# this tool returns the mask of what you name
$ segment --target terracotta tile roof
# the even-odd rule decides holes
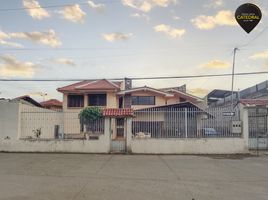
[[[104,117],[133,117],[134,115],[134,110],[130,108],[120,109],[122,108],[117,109],[119,108],[105,108],[107,109],[103,109],[102,113]]]
[[[58,107],[62,106],[62,102],[58,101],[60,100],[54,99],[49,99],[51,100],[44,101],[40,103],[41,105],[45,107],[48,106],[60,106]]]
[[[238,102],[246,106],[268,106],[268,99],[242,99]]]
[[[96,81],[91,80],[87,80],[83,81],[73,84],[63,87],[56,89],[60,92],[72,92],[76,93],[87,90],[119,90],[122,82],[118,81],[111,81],[104,79],[100,80],[94,80]]]

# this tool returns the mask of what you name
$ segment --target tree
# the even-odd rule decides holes
[[[98,107],[85,107],[79,114],[80,123],[81,127],[81,130],[84,131],[84,126],[85,124],[87,128],[85,128],[90,130],[88,131],[94,132],[95,128],[96,125],[98,120],[102,118],[102,113],[100,108]]]

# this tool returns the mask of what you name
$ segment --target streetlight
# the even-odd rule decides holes
[[[40,93],[40,97],[41,95],[43,97],[43,101],[45,101],[45,96],[49,95],[46,93]]]

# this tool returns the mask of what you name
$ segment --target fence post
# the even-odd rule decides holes
[[[126,143],[127,153],[131,153],[131,147],[132,131],[132,118],[126,118]]]
[[[240,112],[242,116],[241,117],[243,126],[242,127],[242,132],[243,136],[242,137],[244,138],[246,150],[250,149],[249,148],[249,125],[248,121],[249,123],[248,116],[248,109],[243,106],[241,106],[240,109],[241,109]]]
[[[187,116],[187,108],[184,108],[185,112],[185,137],[188,138],[188,122],[187,119],[188,121]]]
[[[111,138],[111,118],[106,117],[104,120],[105,120],[104,123],[104,134],[105,142],[107,146],[107,152],[110,152]]]
[[[17,130],[17,139],[20,139],[22,135],[22,119],[21,119],[23,115],[22,114],[22,107],[21,109],[22,104],[19,102],[20,103],[16,103],[18,107],[18,111],[17,115],[18,119],[18,122],[17,127],[18,125]]]

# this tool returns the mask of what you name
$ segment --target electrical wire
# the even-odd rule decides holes
[[[127,77],[133,80],[148,80],[167,79],[183,79],[200,78],[219,77],[232,76],[232,73],[226,73],[224,74],[212,74],[198,75],[194,75],[174,76],[164,76],[144,77]],[[76,78],[70,79],[72,78],[62,79],[17,79],[7,79],[1,78],[0,81],[3,82],[65,82],[69,81],[71,82],[75,81],[96,80],[101,80],[104,78],[96,78],[86,79]],[[238,76],[257,75],[264,74],[268,74],[268,71],[259,71],[257,72],[245,72],[235,73],[234,75]],[[124,80],[124,77],[120,78],[105,78],[108,80]]]
[[[88,2],[83,2],[79,3],[79,2],[77,3],[61,4],[54,5],[40,6],[33,7],[29,8],[24,7],[16,8],[4,8],[0,9],[0,12],[17,11],[30,10],[35,9],[39,9],[41,8],[46,9],[50,9],[63,7],[72,6],[76,4],[83,6],[84,5],[89,5]],[[109,4],[114,3],[118,3],[121,1],[112,0],[114,1],[111,0],[107,1],[101,1],[97,3],[104,3]]]

